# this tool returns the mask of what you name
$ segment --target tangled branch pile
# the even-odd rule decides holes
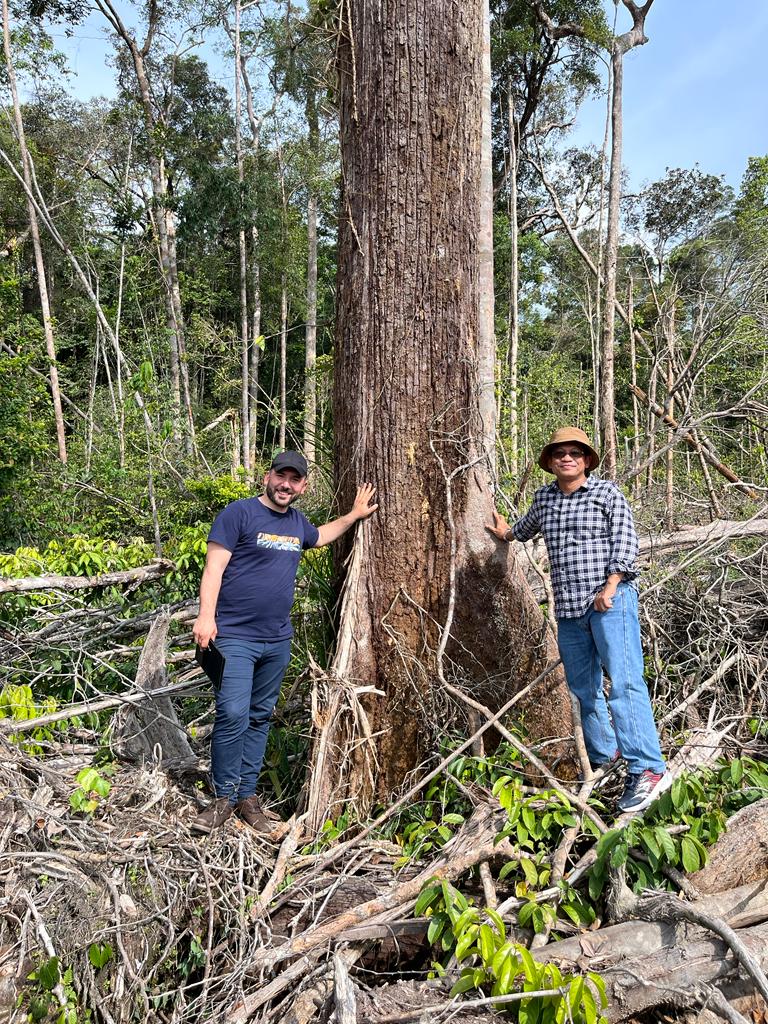
[[[749,542],[679,559],[674,589],[668,585],[671,568],[656,562],[644,601],[655,699],[675,784],[644,816],[613,820],[610,777],[565,784],[521,738],[511,718],[502,723],[507,742],[494,754],[438,756],[373,823],[329,822],[319,835],[309,835],[300,808],[265,838],[235,818],[209,838],[193,837],[188,826],[204,799],[202,760],[211,704],[188,651],[191,605],[128,613],[122,600],[89,604],[69,591],[29,609],[3,632],[3,663],[17,685],[51,671],[52,659],[82,680],[93,680],[83,665],[99,665],[112,684],[69,707],[3,721],[0,732],[0,1004],[9,1019],[132,1021],[374,1021],[386,1024],[423,1018],[475,1020],[506,1004],[521,1018],[627,1021],[662,1005],[680,1012],[703,1007],[729,1021],[740,1020],[768,994],[763,967],[768,961],[768,811],[764,732],[768,577],[764,544]],[[105,736],[96,712],[121,705]],[[309,693],[295,701],[297,720],[308,717]],[[714,842],[706,867],[699,836]],[[716,823],[739,806],[726,832]]]

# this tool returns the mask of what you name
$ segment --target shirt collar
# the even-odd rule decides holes
[[[586,491],[592,489],[597,482],[597,478],[595,478],[594,473],[590,473],[584,484],[580,486],[577,490],[570,493],[576,494],[582,491]],[[561,491],[556,478],[547,486],[549,493],[554,495],[561,494],[565,496],[570,496]]]

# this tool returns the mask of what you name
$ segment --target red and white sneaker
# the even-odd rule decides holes
[[[639,774],[632,773],[627,775],[624,792],[617,802],[618,809],[622,812],[639,811],[647,808],[665,787],[665,773],[656,773],[648,768]]]

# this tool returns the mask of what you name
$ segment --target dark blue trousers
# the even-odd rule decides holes
[[[290,659],[291,638],[274,642],[244,640],[233,638],[216,638],[216,645],[226,660],[222,685],[216,696],[216,711],[211,744],[211,768],[214,790],[217,797],[228,797],[233,804],[254,794],[264,758],[271,715],[277,702],[283,677]]]

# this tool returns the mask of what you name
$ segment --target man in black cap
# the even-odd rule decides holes
[[[371,515],[379,507],[371,502],[376,489],[369,484],[360,485],[350,512],[318,528],[292,505],[306,489],[308,466],[302,454],[291,450],[277,454],[264,478],[264,494],[230,503],[216,518],[209,534],[207,557],[200,588],[200,611],[192,630],[195,641],[204,649],[215,638],[216,646],[226,660],[222,683],[216,694],[216,712],[211,745],[211,769],[215,798],[192,823],[196,831],[211,832],[235,813],[258,831],[271,831],[255,793],[265,751],[270,719],[278,698],[283,676],[289,662],[292,631],[290,616],[297,570],[302,551],[334,542],[356,522]]]

